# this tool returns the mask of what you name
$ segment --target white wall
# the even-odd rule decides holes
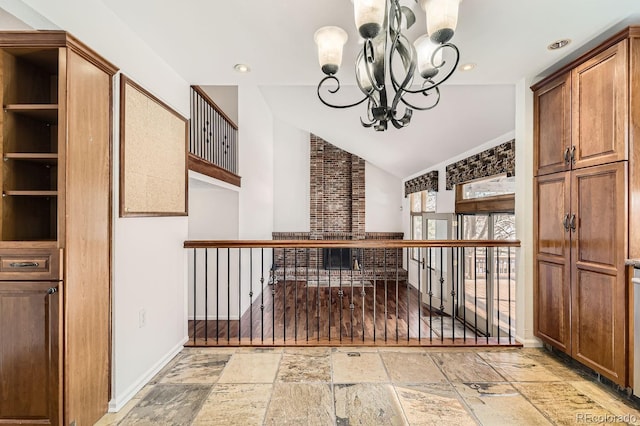
[[[310,232],[310,133],[275,118],[274,126],[274,232]]]
[[[515,198],[516,238],[521,241],[521,247],[517,252],[516,317],[516,338],[527,346],[541,346],[541,342],[533,336],[533,275],[534,261],[533,256],[534,250],[533,237],[533,131],[533,92],[529,89],[531,81],[527,79],[523,79],[516,84],[516,121],[515,125],[516,139],[516,187]]]
[[[399,189],[402,183],[399,178],[367,162],[365,165],[365,232],[402,232],[402,197],[403,193]]]

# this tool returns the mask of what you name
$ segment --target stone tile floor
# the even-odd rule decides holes
[[[112,425],[388,425],[503,425],[640,424],[638,405],[597,381],[585,370],[573,368],[543,349],[491,348],[186,348],[160,372],[119,413],[108,413],[97,424],[101,426]]]

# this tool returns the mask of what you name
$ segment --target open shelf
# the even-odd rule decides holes
[[[4,153],[4,160],[10,160],[31,161],[41,163],[49,164],[53,164],[57,163],[58,159],[58,153]]]
[[[58,192],[57,191],[41,190],[6,190],[3,192],[3,196],[23,196],[42,197],[46,197],[57,196]]]
[[[4,106],[5,111],[23,115],[53,124],[57,124],[58,118],[58,104],[9,104]]]

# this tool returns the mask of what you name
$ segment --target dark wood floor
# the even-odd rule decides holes
[[[417,290],[410,285],[408,290],[406,282],[384,281],[364,287],[359,283],[347,284],[337,287],[306,286],[306,282],[280,281],[274,286],[268,286],[238,321],[214,320],[196,322],[194,339],[194,322],[189,320],[190,346],[229,344],[233,345],[264,344],[306,345],[323,344],[398,344],[406,345],[435,344],[487,344],[506,343],[478,337],[449,316],[441,316],[429,310],[427,296],[422,295],[423,299],[420,304]],[[264,312],[259,308],[264,303]]]

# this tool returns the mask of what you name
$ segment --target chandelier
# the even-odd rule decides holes
[[[380,131],[386,130],[389,122],[398,129],[408,125],[414,110],[428,110],[434,108],[440,100],[440,85],[450,77],[456,69],[459,59],[458,47],[448,41],[453,37],[457,23],[460,0],[416,0],[426,13],[427,33],[411,43],[402,33],[403,28],[408,30],[415,22],[415,16],[409,7],[399,5],[399,0],[353,0],[355,21],[364,43],[355,63],[355,78],[363,98],[349,104],[333,104],[323,97],[323,91],[333,94],[337,93],[341,86],[336,74],[341,64],[343,47],[348,39],[347,33],[341,27],[329,26],[318,29],[313,37],[318,47],[319,63],[326,76],[318,83],[317,94],[321,102],[332,108],[349,108],[368,101],[366,120],[360,119],[363,126]],[[413,84],[417,68],[421,83]],[[399,115],[398,108],[402,102],[405,111]],[[445,61],[445,49],[452,52]]]

